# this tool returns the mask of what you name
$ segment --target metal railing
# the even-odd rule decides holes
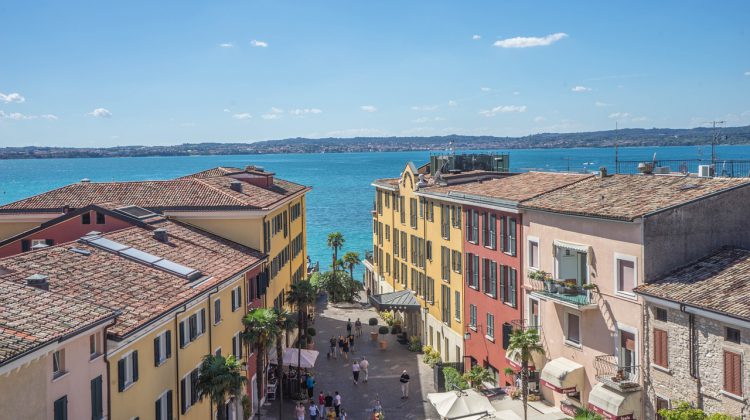
[[[548,280],[544,281],[536,279],[526,279],[531,290],[538,294],[565,304],[577,306],[578,307],[591,305],[595,304],[591,292],[580,287],[574,287],[562,286],[553,280]]]
[[[617,160],[615,164],[615,171],[619,174],[636,174],[641,172],[639,165],[643,163],[650,166],[653,171],[655,168],[664,167],[669,168],[669,173],[698,173],[698,167],[701,165],[713,165],[714,171],[714,176],[721,177],[750,177],[750,160],[725,160],[717,159],[713,161],[710,159],[686,159],[678,160],[662,159],[660,160]]]
[[[369,262],[371,264],[373,264],[373,251],[368,250],[366,251],[365,252],[365,260]]]
[[[542,329],[542,325],[536,325],[532,324],[528,321],[523,319],[514,320],[510,321],[511,327],[512,325],[513,330],[521,330],[523,331],[536,330],[539,335],[541,335]]]
[[[595,357],[594,365],[596,372],[595,376],[598,381],[612,388],[622,391],[629,392],[640,390],[640,366],[636,365],[626,365],[619,363],[616,356],[612,355],[602,355]]]

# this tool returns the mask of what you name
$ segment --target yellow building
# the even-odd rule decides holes
[[[461,206],[454,203],[425,198],[419,191],[430,177],[427,167],[418,168],[412,163],[408,163],[400,178],[376,180],[373,184],[375,188],[375,208],[373,212],[373,250],[372,261],[365,264],[371,287],[375,286],[372,293],[385,293],[393,291],[412,290],[423,309],[421,313],[406,315],[405,326],[409,334],[421,337],[424,344],[429,344],[440,352],[444,361],[463,362],[464,315],[462,311],[463,299]]]

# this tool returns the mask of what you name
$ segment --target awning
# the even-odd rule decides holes
[[[621,393],[605,386],[601,383],[597,383],[592,389],[588,397],[588,404],[589,408],[607,419],[614,420],[632,420],[634,413],[638,408],[640,403],[639,398],[640,392]]]
[[[301,368],[314,368],[319,352],[315,350],[302,349],[298,356],[298,348],[285,348],[282,357],[283,357],[282,364],[284,366],[297,367],[298,363]],[[273,348],[269,350],[269,362],[273,364],[277,364],[277,359],[276,350]]]
[[[561,357],[552,360],[545,365],[541,373],[540,384],[559,393],[568,393],[582,390],[584,379],[584,370],[583,366],[566,358]]]
[[[452,419],[473,420],[485,418],[496,411],[487,397],[472,389],[468,389],[461,391],[452,391],[440,393],[430,393],[426,396],[441,417],[448,420]]]
[[[510,349],[506,351],[506,359],[510,366],[517,370],[521,369],[522,365],[521,350],[517,349],[510,350]],[[535,368],[533,359],[529,356],[529,370],[534,372]]]
[[[387,311],[391,310],[400,311],[419,311],[421,306],[412,292],[408,290],[402,290],[404,291],[393,292],[369,296],[369,302],[379,311]]]
[[[573,251],[586,253],[589,249],[589,246],[561,241],[559,240],[554,240],[553,243],[554,246],[559,248],[572,250]]]

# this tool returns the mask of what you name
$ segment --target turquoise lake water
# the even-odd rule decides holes
[[[308,196],[307,218],[308,222],[308,251],[313,261],[320,261],[323,265],[330,260],[330,251],[325,244],[327,233],[334,231],[342,231],[346,240],[344,251],[353,250],[364,256],[364,251],[371,248],[371,213],[373,198],[372,180],[387,177],[397,177],[409,160],[420,166],[428,160],[430,152],[392,152],[384,153],[307,154],[115,158],[23,160],[0,160],[0,203],[7,203],[87,178],[93,181],[120,181],[169,179],[217,166],[243,166],[254,163],[274,172],[278,177],[313,187]],[[614,150],[610,148],[579,148],[573,149],[509,150],[512,171],[525,171],[534,169],[555,171],[595,169],[603,165],[614,171]],[[710,158],[710,146],[697,147],[653,147],[619,148],[620,160],[650,160],[656,151],[658,159]],[[717,156],[724,159],[750,159],[750,146],[717,146]],[[355,277],[361,278],[361,267]]]

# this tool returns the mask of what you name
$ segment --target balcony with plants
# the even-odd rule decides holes
[[[617,357],[613,355],[603,355],[595,357],[594,365],[596,372],[595,376],[598,381],[613,389],[623,392],[633,392],[641,390],[640,379],[640,366],[619,362]]]
[[[541,270],[536,270],[528,272],[528,287],[532,293],[560,304],[578,309],[586,309],[595,307],[596,303],[594,297],[596,289],[596,285],[575,278],[565,279],[554,279],[551,274]]]

